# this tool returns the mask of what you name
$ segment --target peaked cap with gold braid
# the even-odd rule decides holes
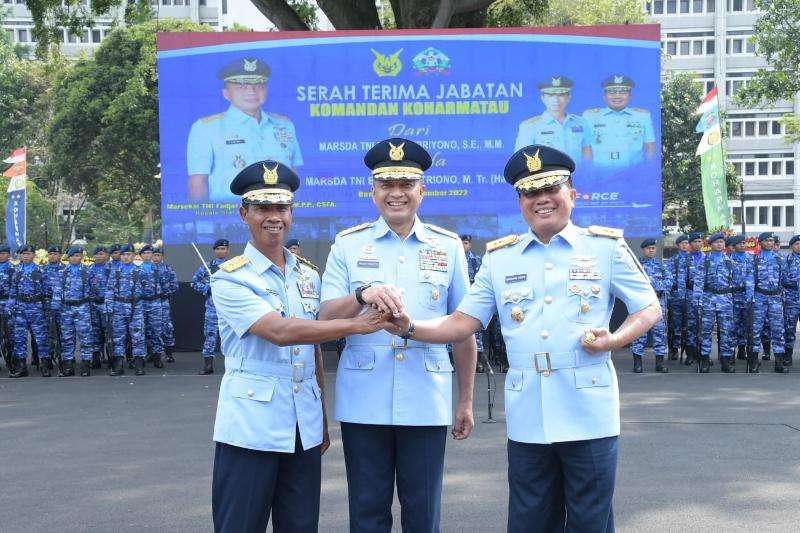
[[[575,169],[575,162],[566,154],[553,148],[542,145],[530,145],[519,150],[513,154],[505,166],[504,175],[507,182],[514,185],[518,192],[529,192],[557,185],[567,181]]]
[[[219,70],[217,75],[219,79],[227,82],[231,82],[247,84],[264,84],[270,76],[271,70],[268,64],[258,58],[250,57],[244,57],[235,60],[225,65]]]
[[[432,159],[428,152],[420,145],[412,141],[401,138],[391,138],[378,143],[369,150],[364,158],[365,165],[372,170],[373,180],[420,180],[424,172],[432,165]]]
[[[293,193],[299,188],[300,180],[296,173],[290,168],[278,162],[270,160],[264,160],[250,165],[241,170],[234,179],[230,186],[231,193],[242,197],[242,204],[280,204],[291,205],[293,201]]]

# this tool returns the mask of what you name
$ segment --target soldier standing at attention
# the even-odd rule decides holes
[[[583,229],[572,224],[570,217],[577,193],[570,183],[575,164],[567,154],[538,144],[518,150],[507,163],[504,175],[517,191],[520,211],[531,229],[525,234],[508,236],[489,243],[482,267],[471,290],[452,315],[426,320],[396,318],[397,332],[411,341],[440,343],[468,338],[498,310],[511,364],[505,383],[505,402],[508,436],[509,532],[550,531],[614,532],[613,502],[620,428],[618,385],[610,353],[637,339],[663,317],[658,300],[639,263],[622,238],[622,230],[592,226]],[[616,297],[625,304],[630,314],[613,334],[607,329]]]
[[[336,386],[336,417],[340,421],[348,484],[350,531],[391,531],[392,505],[396,479],[403,531],[438,531],[447,426],[452,423],[454,439],[467,439],[473,427],[472,401],[476,359],[475,336],[455,342],[453,350],[459,383],[459,396],[454,423],[452,413],[452,366],[445,346],[435,346],[413,340],[406,341],[384,331],[365,336],[349,336],[338,366]],[[396,313],[406,307],[417,316],[433,318],[453,311],[469,289],[465,254],[458,234],[421,221],[416,215],[424,194],[423,172],[431,166],[431,156],[419,145],[407,139],[393,138],[376,143],[363,158],[373,177],[372,199],[381,216],[375,221],[340,231],[331,250],[323,277],[321,319],[356,317],[367,306],[378,306],[382,311]]]
[[[143,313],[141,302],[142,288],[140,268],[133,263],[134,249],[130,243],[122,246],[120,250],[121,262],[120,266],[113,270],[107,286],[105,299],[106,311],[111,315],[113,338],[113,360],[110,375],[115,376],[124,374],[124,361],[126,354],[127,344],[130,343],[131,351],[134,361],[135,375],[144,375],[146,348]]]
[[[795,235],[789,241],[790,252],[785,258],[786,266],[783,283],[784,293],[785,356],[784,361],[784,366],[789,367],[793,365],[793,353],[796,336],[797,321],[800,316],[800,235]]]
[[[100,368],[101,354],[105,350],[107,325],[105,307],[105,294],[111,270],[108,260],[109,256],[105,246],[96,246],[93,251],[93,263],[89,268],[89,280],[91,288],[91,325],[93,345],[93,359],[92,368]],[[111,367],[112,354],[106,353],[108,367]]]
[[[656,256],[656,239],[648,238],[643,241],[641,245],[644,256],[641,261],[642,266],[659,301],[662,311],[662,319],[654,325],[650,331],[639,337],[632,343],[631,350],[634,360],[634,373],[643,373],[642,359],[648,338],[652,338],[652,345],[656,360],[655,371],[661,373],[668,373],[669,369],[664,366],[664,359],[667,354],[667,333],[665,312],[667,308],[667,297],[669,290],[673,283],[668,266],[661,262]]]
[[[161,289],[159,285],[160,278],[156,266],[152,263],[153,249],[152,245],[146,244],[140,249],[139,254],[142,259],[139,275],[142,289],[141,302],[147,348],[153,357],[153,364],[155,368],[163,368],[163,328],[162,324]]]
[[[734,279],[732,287],[733,293],[733,335],[737,351],[736,359],[747,360],[747,345],[750,327],[750,310],[753,300],[753,255],[746,253],[745,235],[737,235],[727,238],[726,245],[732,246],[733,252],[729,255],[734,265]]]
[[[710,355],[712,343],[713,328],[715,321],[719,333],[719,337],[722,373],[736,372],[732,362],[734,350],[734,337],[733,286],[735,282],[735,269],[733,260],[725,254],[725,234],[720,231],[709,236],[708,241],[712,250],[705,256],[704,260],[696,270],[692,300],[699,311],[700,321],[698,335],[700,335],[700,348],[699,373],[706,373],[710,372]]]
[[[209,375],[214,373],[213,365],[219,334],[217,316],[211,292],[210,277],[219,269],[219,265],[226,261],[229,251],[229,241],[225,239],[219,239],[214,242],[213,250],[215,257],[208,265],[210,272],[202,265],[195,273],[191,282],[191,287],[205,297],[204,328],[204,342],[202,352],[204,364],[198,374],[203,375]]]
[[[703,241],[703,236],[701,232],[695,231],[689,234],[689,241],[690,249],[688,261],[687,280],[687,302],[686,329],[687,337],[685,342],[688,355],[684,364],[689,367],[694,361],[699,361],[700,355],[698,352],[698,335],[700,325],[698,321],[699,316],[699,312],[696,300],[692,297],[694,289],[694,282],[696,278],[696,273],[705,259],[705,255],[702,251]]]
[[[688,235],[680,235],[676,240],[676,245],[679,250],[677,254],[669,259],[668,265],[670,270],[672,282],[671,292],[668,299],[669,319],[671,324],[673,347],[669,355],[670,360],[679,360],[678,352],[681,348],[682,343],[688,344],[686,339],[682,339],[688,314],[686,300],[689,296],[687,289],[690,268]]]
[[[33,261],[36,248],[30,244],[22,245],[17,251],[21,263],[15,268],[8,305],[9,311],[14,320],[13,345],[14,368],[9,377],[16,378],[29,376],[26,364],[28,339],[28,332],[31,333],[32,340],[39,348],[39,358],[40,371],[43,377],[50,377],[53,366],[49,351],[49,345],[47,341],[47,328],[44,311],[45,283],[42,271]]]
[[[162,333],[163,344],[167,363],[174,363],[175,361],[173,354],[175,342],[174,333],[174,327],[171,316],[170,296],[178,291],[178,286],[177,274],[171,266],[163,261],[163,248],[159,247],[153,247],[152,262],[158,273],[158,285],[161,291],[159,296],[161,311]]]
[[[347,335],[372,333],[387,323],[375,309],[350,320],[318,321],[320,280],[316,270],[282,246],[291,226],[293,193],[299,186],[299,179],[292,169],[275,161],[260,161],[240,171],[231,185],[231,193],[241,197],[240,216],[251,236],[243,254],[221,264],[211,279],[213,300],[219,315],[219,328],[225,361],[225,372],[220,387],[214,432],[216,444],[212,488],[212,508],[215,531],[222,533],[265,532],[271,515],[275,533],[310,533],[318,531],[322,455],[329,446],[324,400],[324,377],[320,344]]]
[[[13,323],[9,310],[9,298],[11,291],[11,287],[13,280],[14,267],[10,261],[10,246],[4,243],[0,245],[0,313],[3,317],[2,324],[3,328],[0,332],[0,341],[4,346],[4,352],[7,356],[6,364],[9,366],[8,371],[12,372],[11,363],[13,360],[12,352],[13,348],[12,340],[13,336]]]
[[[63,269],[56,285],[52,287],[52,310],[59,316],[61,341],[61,368],[58,377],[75,376],[75,359],[76,337],[80,346],[81,365],[80,374],[83,378],[91,375],[92,351],[95,345],[92,336],[91,303],[92,289],[89,272],[82,264],[84,249],[79,246],[71,246],[67,251],[69,265]]]
[[[790,371],[783,363],[785,349],[784,340],[784,315],[782,294],[785,266],[783,258],[773,249],[775,240],[772,232],[764,232],[759,235],[760,253],[755,256],[753,266],[755,287],[752,336],[754,357],[758,357],[761,346],[759,340],[764,329],[769,327],[770,334],[769,338],[775,357],[774,372],[779,373],[786,373]]]
[[[113,270],[117,268],[122,264],[121,259],[121,249],[122,245],[114,243],[109,249],[109,253],[111,258],[110,264],[110,268]]]

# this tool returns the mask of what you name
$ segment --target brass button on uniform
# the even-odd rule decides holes
[[[403,361],[404,357],[404,354],[401,352],[400,352],[396,354],[395,359],[398,361]]]
[[[298,355],[300,352],[300,348],[298,347],[294,347],[292,351],[292,352],[294,355]]]
[[[554,266],[553,263],[549,262],[546,262],[544,266],[546,270],[552,270]]]
[[[590,310],[590,307],[588,303],[582,303],[581,306],[581,312],[585,314],[586,313]]]
[[[399,262],[401,263],[405,263],[406,258],[403,256],[399,256],[398,259]]]
[[[593,377],[591,381],[593,383],[591,384],[596,384],[598,380],[597,377]]]
[[[552,303],[553,299],[553,297],[548,295],[549,296],[545,296],[544,301],[547,305],[548,304]]]
[[[254,395],[254,391],[251,389],[249,389],[246,394],[247,394],[248,397],[253,397]]]
[[[549,337],[550,335],[548,331],[547,330],[543,330],[540,332],[540,336],[544,339],[550,338]]]
[[[300,386],[296,384],[293,388],[294,393],[299,393],[300,391]]]
[[[362,362],[360,361],[357,362],[357,367],[360,368],[362,367]]]

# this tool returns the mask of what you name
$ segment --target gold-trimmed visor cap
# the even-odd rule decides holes
[[[275,204],[291,205],[293,203],[294,193],[299,187],[301,181],[292,168],[272,160],[264,160],[252,164],[241,170],[231,183],[230,190],[234,195],[241,196],[243,204],[258,204],[262,205]]]
[[[530,145],[519,150],[513,154],[507,163],[504,172],[504,176],[507,182],[513,185],[519,192],[529,192],[550,187],[564,183],[570,178],[575,169],[575,162],[565,153],[550,147],[542,145]]]
[[[261,60],[253,57],[246,57],[232,61],[221,68],[218,72],[217,76],[220,80],[239,83],[254,84],[265,83],[270,76],[271,70],[268,64]]]
[[[407,139],[399,138],[391,138],[378,143],[369,150],[364,158],[364,163],[372,172],[373,180],[419,180],[432,163],[431,157],[423,147],[416,143]]]

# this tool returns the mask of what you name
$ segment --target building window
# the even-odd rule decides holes
[[[222,0],[222,14],[227,14],[227,0]]]
[[[754,222],[755,216],[755,207],[746,207],[745,210],[745,219],[746,224],[752,225],[756,222]]]
[[[171,0],[162,0],[162,5],[166,6],[170,6],[171,4]]]
[[[732,220],[733,224],[738,225],[742,224],[741,223],[741,217],[742,211],[741,207],[733,207],[732,210]]]
[[[786,206],[785,211],[785,221],[786,227],[793,228],[795,224],[794,223],[794,211],[793,206]]]
[[[93,29],[92,32],[92,43],[100,43],[102,39],[102,34],[101,30],[97,29]]]
[[[758,206],[758,225],[768,225],[768,220],[769,206]]]
[[[28,30],[26,29],[19,29],[18,32],[19,42],[24,43],[28,42]]]
[[[785,175],[788,176],[793,176],[794,174],[794,161],[792,160],[787,160],[785,163]]]
[[[772,227],[781,227],[781,214],[782,206],[772,206]]]
[[[183,4],[183,0],[174,0],[174,5],[177,6],[182,6]]]
[[[199,0],[199,6],[206,6],[207,4],[207,0]]]
[[[715,4],[716,0],[707,0],[706,3],[706,12],[710,13],[714,13],[715,11]]]

